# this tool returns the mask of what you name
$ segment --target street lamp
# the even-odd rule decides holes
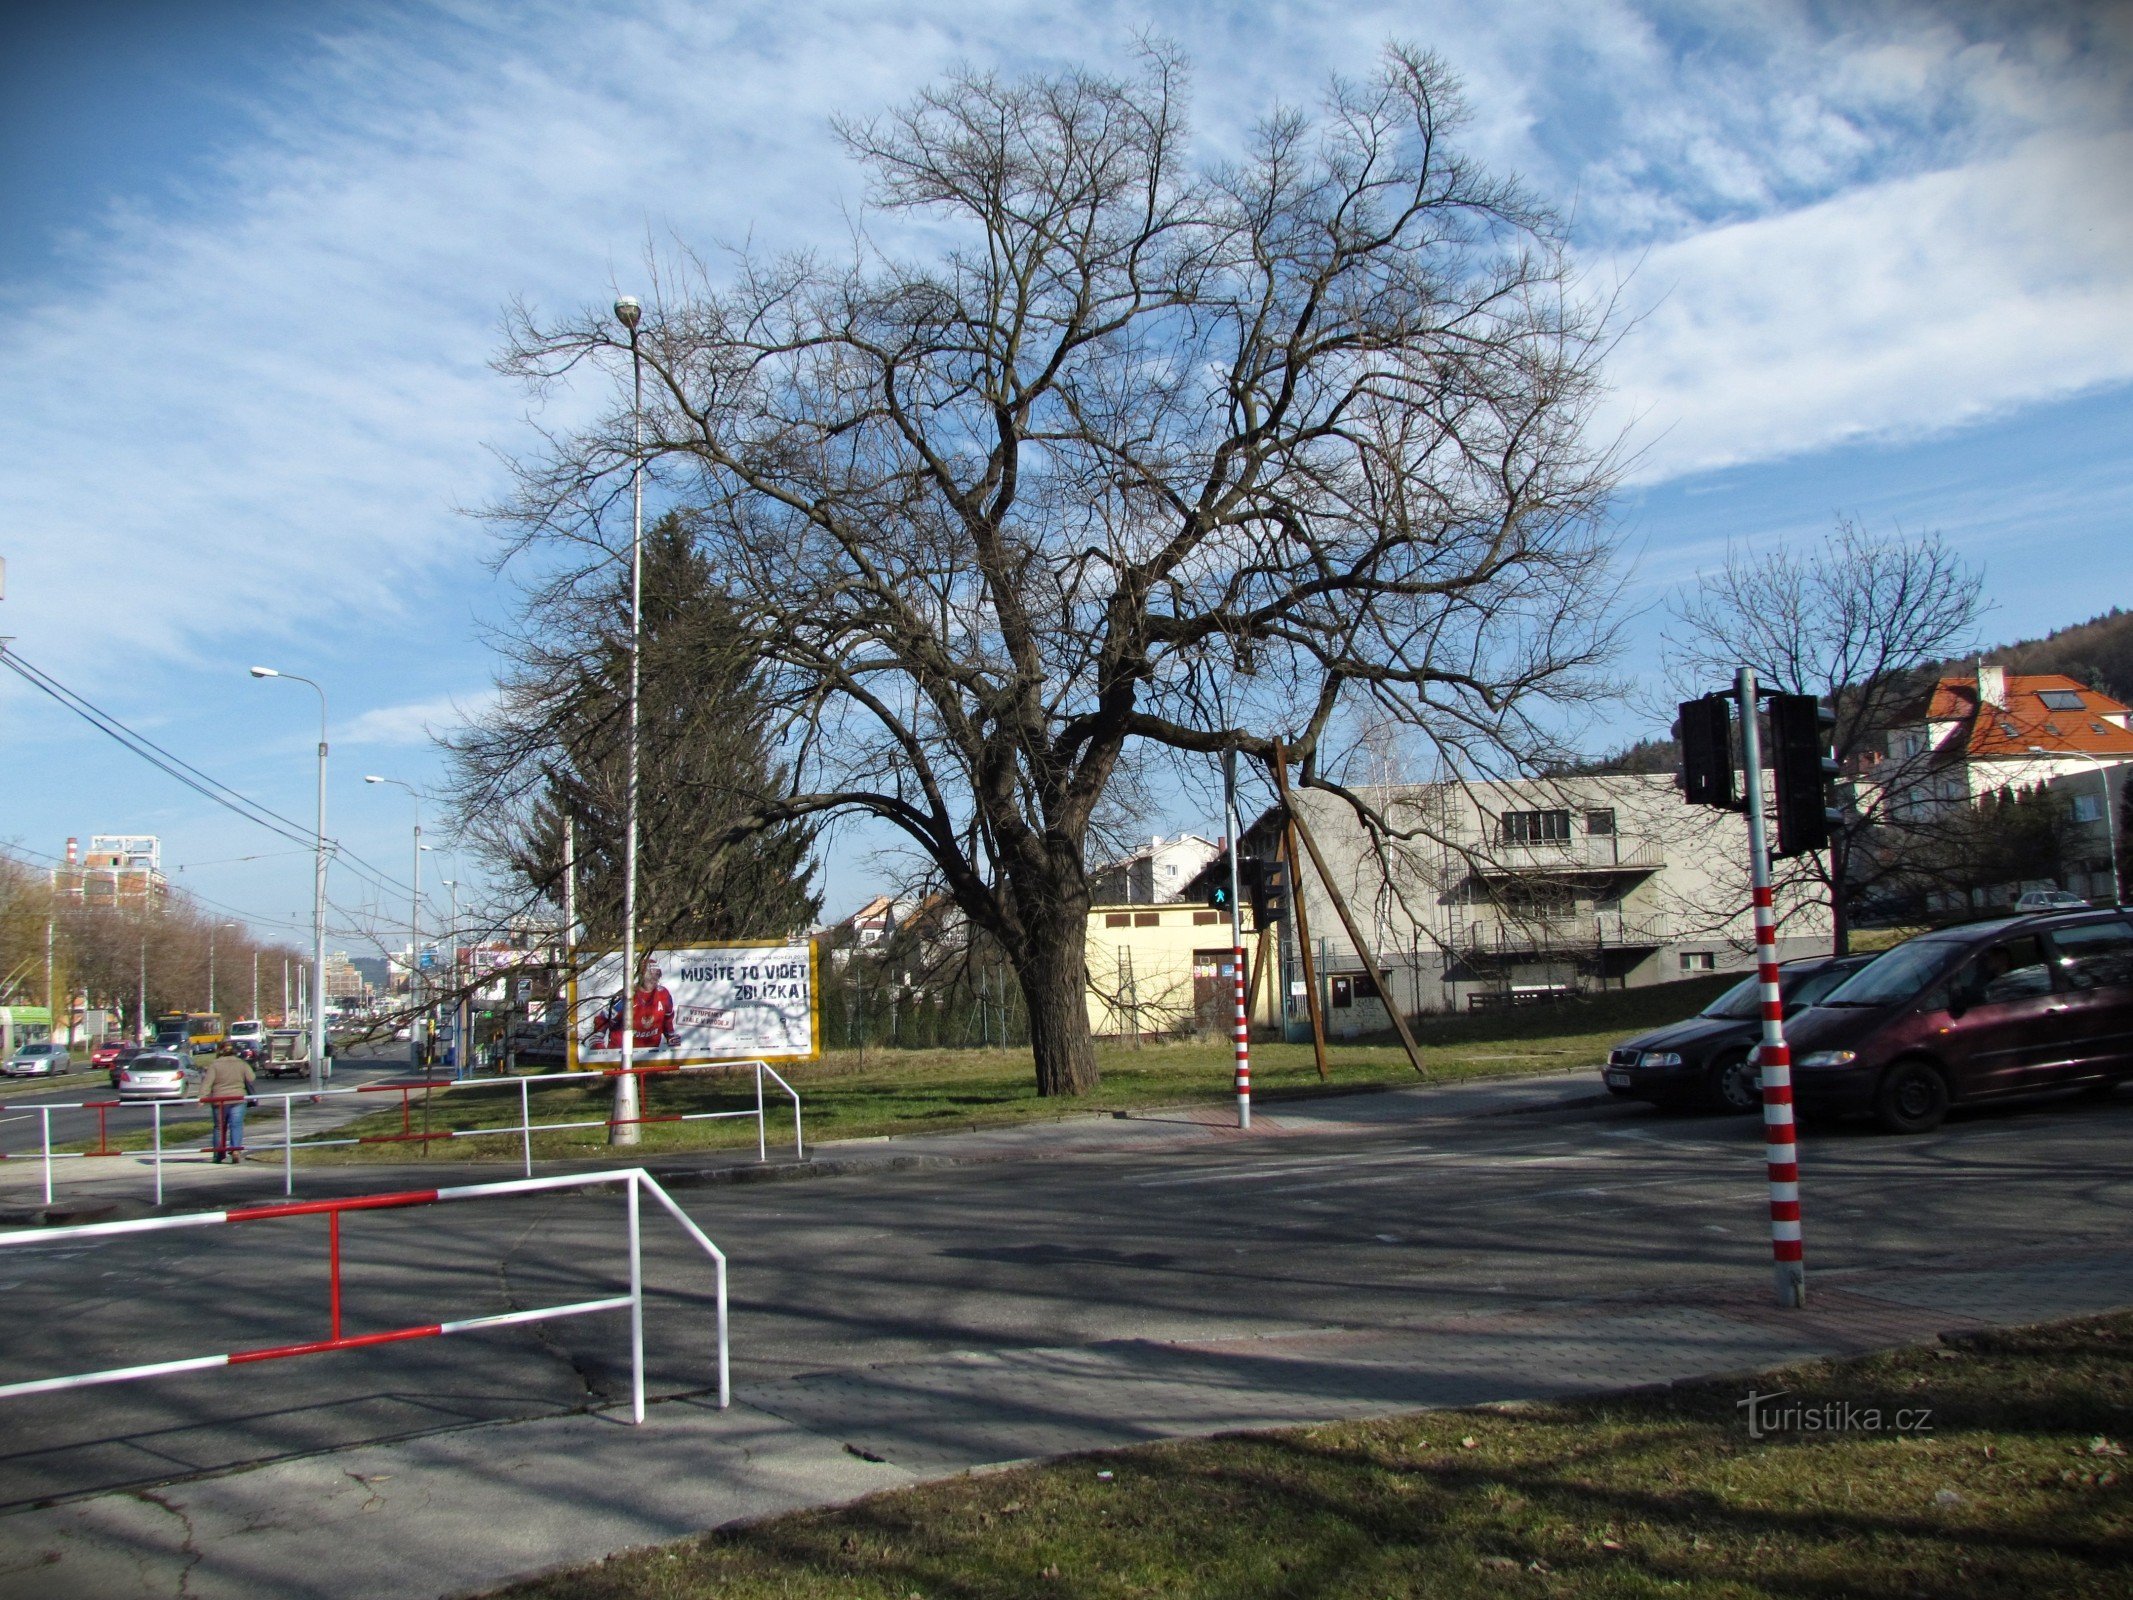
[[[639,768],[639,708],[643,497],[643,413],[641,352],[638,331],[642,308],[636,298],[624,296],[614,302],[614,316],[629,332],[633,383],[633,519],[630,571],[630,638],[627,716],[625,878],[624,889],[620,1075],[617,1080],[610,1143],[635,1146],[640,1140],[638,1081],[633,1072],[636,965],[636,915]]]
[[[325,933],[328,845],[326,836],[327,720],[327,697],[322,687],[311,679],[261,666],[252,666],[250,675],[259,679],[275,678],[307,684],[318,694],[321,713],[320,735],[317,747],[317,795],[313,922],[313,1003],[311,1009],[310,1077],[314,1096],[323,1089],[325,1064],[324,1015],[319,999],[324,994]]]
[[[414,786],[398,779],[377,775],[365,775],[366,784],[388,784],[402,788],[413,797],[415,804],[415,820],[413,832],[413,870],[408,967],[408,986],[410,1010],[410,1066],[420,1067],[422,1046],[417,982],[420,948],[420,860],[423,850],[420,806],[423,796]]]
[[[2111,876],[2111,903],[2114,907],[2122,903],[2123,898],[2118,857],[2116,818],[2109,772],[2112,765],[2085,751],[2071,750],[2054,752],[2032,744],[2027,753],[2049,759],[2071,754],[2088,761],[2096,768],[2102,791],[2102,803]]]
[[[207,1011],[211,1014],[217,1013],[216,998],[216,942],[219,931],[224,928],[241,927],[240,923],[233,921],[223,921],[210,926],[210,936]]]

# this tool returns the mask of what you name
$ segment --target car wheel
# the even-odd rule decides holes
[[[1885,1131],[1898,1134],[1916,1134],[1930,1131],[1943,1121],[1952,1102],[1947,1081],[1936,1067],[1921,1059],[1895,1062],[1882,1077],[1875,1099],[1875,1117]]]
[[[1733,1114],[1747,1114],[1760,1109],[1762,1102],[1759,1052],[1750,1051],[1723,1058],[1711,1067],[1709,1079],[1710,1100],[1716,1109]]]

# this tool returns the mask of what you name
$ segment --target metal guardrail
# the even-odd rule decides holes
[[[753,1068],[756,1104],[753,1110],[674,1113],[537,1123],[530,1120],[532,1085],[607,1080],[621,1075],[620,1068],[485,1079],[413,1079],[314,1091],[304,1089],[248,1096],[264,1110],[266,1101],[281,1102],[282,1139],[244,1145],[245,1153],[281,1151],[285,1195],[294,1195],[295,1151],[377,1144],[512,1136],[520,1139],[524,1174],[532,1177],[532,1138],[535,1133],[653,1123],[753,1119],[758,1123],[758,1160],[767,1161],[767,1083],[775,1083],[793,1103],[795,1159],[804,1159],[803,1111],[799,1093],[765,1061],[742,1061],[710,1068],[657,1066],[630,1069],[640,1079],[684,1074],[702,1076]],[[48,1103],[22,1109],[41,1113],[40,1150],[33,1158],[42,1161],[44,1202],[54,1202],[54,1164],[102,1157],[138,1156],[151,1164],[154,1202],[164,1204],[164,1164],[208,1152],[213,1146],[171,1151],[164,1146],[164,1111],[171,1106],[198,1106],[210,1112],[221,1099],[115,1100]],[[399,1133],[296,1139],[293,1127],[295,1102],[387,1093],[401,1094],[402,1127]],[[520,1121],[487,1128],[418,1130],[412,1127],[413,1095],[500,1091],[517,1086]],[[99,1127],[95,1147],[83,1150],[54,1150],[51,1114],[68,1110],[95,1110]],[[109,1116],[112,1111],[149,1112],[151,1143],[144,1152],[111,1145]],[[0,1153],[0,1160],[23,1160],[23,1156]]]
[[[373,1195],[238,1208],[176,1216],[0,1233],[0,1247],[31,1247],[134,1234],[322,1214],[328,1216],[328,1336],[321,1339],[0,1384],[0,1399],[451,1335],[627,1308],[630,1312],[633,1424],[642,1424],[645,1414],[641,1198],[645,1193],[661,1204],[716,1264],[717,1403],[722,1410],[731,1404],[726,1256],[645,1170],[630,1169],[621,1172],[534,1178]],[[627,1183],[629,1293],[584,1301],[358,1334],[344,1332],[340,1242],[341,1217],[346,1212],[404,1208],[493,1196],[608,1185]]]

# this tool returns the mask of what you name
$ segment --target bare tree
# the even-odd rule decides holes
[[[1315,783],[1365,707],[1419,731],[1450,759],[1512,767],[1546,745],[1538,703],[1584,692],[1608,647],[1611,542],[1599,526],[1614,465],[1584,440],[1605,319],[1574,294],[1555,222],[1514,184],[1488,176],[1453,147],[1457,86],[1434,57],[1395,48],[1369,82],[1333,82],[1317,115],[1270,113],[1234,162],[1193,165],[1181,65],[1153,47],[1134,77],[957,75],[885,117],[838,127],[909,252],[860,234],[849,262],[737,255],[721,277],[695,257],[653,266],[657,292],[640,331],[649,392],[646,448],[670,497],[690,504],[705,552],[763,664],[764,692],[794,730],[792,789],[744,826],[861,812],[904,831],[965,915],[1008,955],[1027,1002],[1040,1093],[1081,1093],[1098,1080],[1085,1006],[1086,847],[1108,791],[1141,760],[1233,749],[1267,760],[1278,736]],[[616,549],[617,500],[633,458],[630,412],[624,405],[521,462],[510,547]],[[623,377],[630,346],[603,313],[549,322],[520,316],[500,367],[539,386],[590,360]]]
[[[1960,559],[1936,533],[1875,535],[1848,518],[1815,545],[1766,551],[1731,548],[1723,569],[1702,576],[1671,608],[1681,630],[1670,635],[1669,674],[1686,695],[1722,686],[1745,664],[1767,688],[1825,697],[1836,713],[1832,754],[1852,778],[1851,802],[1827,852],[1796,858],[1789,871],[1818,886],[1832,911],[1834,953],[1849,950],[1850,900],[1909,877],[1918,854],[1946,818],[1934,788],[1942,758],[1933,749],[1893,750],[1888,735],[1900,726],[1923,720],[1924,670],[1970,647],[1982,608],[1983,571]]]

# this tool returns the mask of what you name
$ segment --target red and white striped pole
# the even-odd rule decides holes
[[[1233,749],[1224,751],[1225,803],[1225,830],[1228,836],[1228,852],[1234,996],[1233,1020],[1235,1059],[1234,1085],[1240,1131],[1249,1131],[1251,1118],[1249,1024],[1244,940],[1240,899],[1241,882],[1241,825],[1236,800],[1236,753]]]
[[[1757,684],[1752,668],[1738,670],[1736,691],[1742,723],[1743,761],[1750,842],[1753,917],[1762,1017],[1762,1040],[1759,1055],[1763,1105],[1775,1287],[1780,1307],[1803,1308],[1806,1300],[1797,1143],[1788,1046],[1784,1036],[1782,991],[1775,947],[1776,929],[1761,774]]]

